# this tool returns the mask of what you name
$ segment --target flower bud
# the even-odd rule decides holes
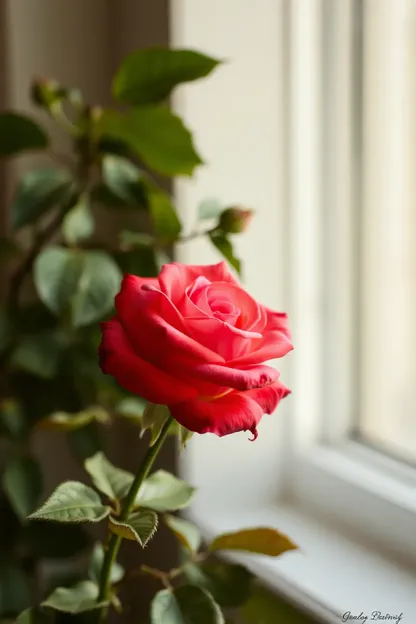
[[[53,80],[44,78],[39,78],[34,80],[31,86],[31,97],[33,102],[37,105],[45,108],[50,109],[54,102],[62,98],[64,92],[60,84]]]
[[[244,232],[248,227],[254,215],[254,211],[250,209],[246,209],[239,207],[229,207],[221,213],[218,226],[226,233],[235,234]]]

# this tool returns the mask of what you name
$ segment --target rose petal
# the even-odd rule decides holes
[[[214,384],[239,390],[248,390],[265,386],[274,382],[278,379],[279,373],[276,369],[269,366],[261,365],[244,369],[244,370],[232,368],[226,365],[208,364],[203,364],[195,367],[192,372],[193,376]]]
[[[218,353],[225,361],[232,360],[252,351],[254,347],[252,341],[260,341],[262,337],[260,333],[246,331],[230,325],[215,317],[197,317],[193,318],[185,318],[184,321],[188,329],[189,334],[199,343],[204,345],[212,351]]]
[[[253,434],[255,440],[257,436],[257,426],[264,413],[272,413],[280,402],[290,391],[277,381],[265,387],[244,392],[234,392],[212,401],[193,400],[169,406],[173,417],[182,425],[192,431],[199,433],[213,433],[219,436],[250,430]]]
[[[136,355],[131,346],[121,323],[116,318],[102,324],[102,338],[99,350],[100,364],[102,371],[106,374],[112,375],[121,386],[132,393],[137,394],[152,402],[162,404],[170,404],[194,398],[197,394],[196,389],[164,372]]]
[[[233,306],[240,311],[238,327],[248,331],[256,331],[261,332],[266,324],[266,314],[263,313],[262,308],[239,284],[232,284],[225,282],[218,283],[214,283],[207,288],[207,298],[212,310],[218,300],[227,300]]]
[[[247,394],[260,405],[264,413],[268,414],[272,414],[282,399],[289,395],[291,391],[279,381],[275,381],[275,382],[265,387],[253,389],[244,394]]]
[[[123,281],[122,288],[116,299],[116,307],[119,317],[136,353],[142,357],[158,365],[162,370],[166,370],[166,359],[168,356],[185,359],[190,367],[203,362],[224,362],[223,358],[195,340],[187,334],[187,329],[179,312],[166,295],[153,286],[145,286],[138,291],[133,276],[127,276]]]
[[[212,316],[212,312],[207,299],[207,291],[206,286],[211,284],[207,278],[200,276],[189,286],[185,289],[185,296],[182,301],[181,308],[181,313],[183,317],[192,316]]]
[[[246,430],[255,431],[258,423],[263,415],[263,411],[259,404],[242,393],[235,392],[212,401],[193,400],[169,406],[172,416],[182,425],[190,430],[201,434],[206,433],[213,433],[219,436],[223,436]]]
[[[123,279],[120,291],[116,296],[115,301],[115,306],[120,318],[128,331],[134,332],[140,329],[140,325],[146,315],[146,310],[149,299],[148,292],[158,292],[162,294],[157,280],[153,279],[146,280],[130,274],[126,274]],[[161,296],[158,302],[158,312],[166,314],[166,320],[178,329],[184,328],[182,317],[173,304],[165,305],[166,302],[170,303],[167,298]]]
[[[267,315],[267,325],[263,332],[262,340],[257,345],[250,353],[244,353],[228,362],[231,367],[238,367],[259,364],[275,358],[280,358],[294,349],[290,339],[290,332],[288,326],[287,315],[283,313],[279,313],[265,308]]]
[[[231,273],[228,268],[226,263],[223,261],[214,265],[184,265],[176,262],[169,264],[163,266],[159,275],[159,281],[161,289],[176,305],[183,299],[186,287],[193,283],[198,277],[203,276],[211,282],[228,282],[234,284],[238,284],[238,282]]]
[[[269,308],[265,307],[264,308],[267,315],[267,321],[265,329],[267,331],[272,331],[276,330],[283,332],[290,340],[291,334],[289,328],[288,321],[288,317],[287,313],[277,312]]]

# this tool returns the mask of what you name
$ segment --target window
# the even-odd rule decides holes
[[[416,3],[399,1],[385,6],[379,14],[369,5],[364,34],[366,45],[362,61],[365,87],[362,133],[365,144],[363,165],[364,185],[361,245],[361,355],[361,395],[357,428],[360,439],[404,460],[416,463],[416,337],[414,320],[416,316],[416,116],[415,108],[416,68],[415,60]]]
[[[299,29],[292,38],[294,69],[291,97],[302,102],[292,115],[292,135],[295,139],[291,163],[294,179],[291,208],[295,212],[292,245],[293,280],[296,290],[294,312],[301,352],[295,365],[295,465],[300,466],[293,479],[293,497],[308,503],[321,514],[332,514],[352,530],[407,559],[416,555],[409,529],[414,521],[416,472],[404,464],[415,460],[416,368],[414,322],[416,273],[415,250],[415,152],[414,131],[416,127],[415,101],[416,67],[412,46],[416,25],[416,2],[404,0],[366,2],[324,2],[314,21],[298,18]],[[309,32],[311,46],[297,45]]]
[[[243,434],[226,439],[199,438],[184,456],[182,468],[202,489],[193,513],[208,532],[269,519],[300,542],[307,558],[288,557],[277,564],[254,561],[253,566],[269,580],[274,575],[294,599],[326,607],[325,621],[340,621],[339,613],[370,610],[405,611],[410,620],[416,608],[415,577],[404,572],[405,566],[415,569],[416,549],[416,257],[416,0],[262,0],[254,4],[217,0],[196,9],[191,0],[183,0],[173,23],[174,44],[199,47],[232,61],[198,92],[179,93],[176,105],[187,115],[208,158],[217,166],[202,171],[195,184],[179,183],[176,188],[192,227],[192,211],[199,200],[216,194],[227,202],[243,201],[256,207],[256,219],[238,248],[246,264],[246,287],[265,304],[289,311],[296,350],[277,365],[293,393],[272,417],[263,418],[256,443],[249,446]],[[183,261],[211,262],[217,259],[209,249],[197,243],[178,251]]]

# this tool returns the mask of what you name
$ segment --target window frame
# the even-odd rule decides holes
[[[357,156],[362,150],[361,127],[354,121],[363,113],[360,106],[361,88],[352,83],[352,71],[357,72],[362,43],[357,46],[356,21],[363,18],[357,12],[363,9],[353,2],[315,5],[315,12],[309,15],[292,2],[291,70],[292,75],[290,96],[292,103],[289,125],[291,129],[291,252],[292,281],[291,320],[298,350],[293,362],[293,381],[296,391],[292,404],[291,455],[292,477],[286,487],[286,499],[323,516],[332,517],[354,535],[374,544],[382,552],[393,553],[401,563],[416,563],[416,545],[412,537],[416,520],[416,470],[354,439],[354,419],[358,405],[354,399],[359,393],[359,371],[354,378],[354,360],[359,352],[359,332],[354,333],[350,328],[359,326],[357,319],[359,304],[358,248],[354,233],[359,229],[360,217],[357,211],[362,205],[362,161],[357,163]],[[329,91],[337,74],[339,88],[330,98]],[[324,294],[340,292],[338,300],[330,301]],[[324,54],[329,46],[333,54]]]

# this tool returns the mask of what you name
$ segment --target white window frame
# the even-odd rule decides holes
[[[298,541],[306,557],[294,553],[276,561],[253,557],[244,558],[263,579],[329,622],[339,622],[342,612],[403,612],[412,622],[416,608],[414,564],[416,560],[416,483],[414,470],[346,437],[354,407],[352,364],[358,337],[350,331],[354,315],[355,253],[351,244],[355,216],[350,206],[359,208],[363,192],[362,165],[356,159],[361,138],[352,119],[358,102],[351,89],[351,73],[357,71],[357,49],[353,54],[351,30],[362,0],[257,0],[256,4],[232,0],[218,0],[173,0],[171,16],[173,46],[199,48],[217,57],[231,58],[232,64],[207,81],[177,94],[174,105],[192,126],[211,163],[192,182],[177,182],[176,192],[186,225],[192,230],[197,201],[217,193],[225,202],[246,201],[259,211],[250,231],[235,242],[246,263],[246,286],[256,297],[274,308],[289,310],[296,351],[277,363],[284,381],[295,390],[272,417],[263,418],[256,443],[249,446],[244,433],[219,440],[209,435],[194,439],[180,461],[182,473],[201,488],[190,515],[209,536],[231,528],[268,523],[285,531]],[[177,249],[179,261],[207,263],[220,259],[206,242],[196,242]],[[338,301],[325,301],[326,285],[340,279],[345,286]],[[340,339],[338,350],[346,356],[338,360],[321,337],[327,330]],[[337,83],[328,105],[328,92],[334,79]],[[327,236],[331,231],[344,232],[343,238]],[[332,259],[330,267],[323,264],[328,250]],[[365,0],[385,4],[391,0]],[[332,56],[324,45],[334,46]],[[251,80],[253,93],[246,91]]]
[[[309,14],[292,2],[292,35],[291,50],[292,66],[290,135],[291,139],[291,258],[293,293],[292,326],[301,351],[293,367],[295,391],[293,399],[293,477],[288,488],[288,499],[307,505],[316,513],[332,517],[388,552],[394,552],[402,562],[416,562],[416,543],[413,536],[416,522],[416,470],[348,438],[356,406],[353,393],[360,390],[352,371],[359,352],[358,341],[351,328],[359,326],[354,320],[358,274],[354,259],[358,254],[353,244],[357,225],[357,211],[362,207],[362,163],[357,163],[357,155],[362,149],[353,118],[358,105],[351,90],[351,72],[360,70],[350,46],[354,43],[359,48],[351,30],[355,27],[353,9],[364,10],[363,3],[337,1],[325,5],[331,10],[326,14],[319,11],[319,3],[315,3],[316,13]],[[340,293],[336,299],[326,301],[328,293]]]

